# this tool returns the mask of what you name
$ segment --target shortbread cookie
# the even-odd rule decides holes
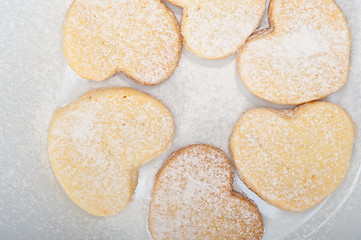
[[[122,72],[140,84],[153,85],[163,81],[171,75],[178,63],[181,50],[181,37],[177,21],[171,11],[159,0],[75,0],[68,13],[63,30],[64,43],[63,50],[71,68],[82,77],[96,81],[104,80],[117,72]]]
[[[229,160],[225,154],[219,149],[206,145],[193,145],[180,149],[172,154],[159,172],[156,177],[150,205],[148,224],[150,232],[154,240],[165,239],[261,239],[263,234],[263,224],[261,215],[256,205],[242,195],[232,190],[233,170]]]
[[[352,147],[355,136],[355,127],[352,119],[343,109],[334,104],[323,102],[312,102],[301,106],[293,110],[254,109],[247,112],[242,116],[236,125],[230,139],[230,148],[233,160],[239,174],[244,183],[262,198],[272,204],[282,209],[294,211],[302,211],[312,207],[319,203],[335,190],[343,180],[347,172],[351,157]]]
[[[131,199],[137,184],[138,174],[138,167],[155,158],[168,148],[173,137],[174,127],[172,116],[165,106],[156,99],[146,94],[130,88],[112,88],[101,90],[94,90],[87,93],[74,102],[56,111],[49,127],[48,148],[50,160],[55,174],[61,185],[72,200],[80,207],[93,215],[102,216],[112,215],[121,211]]]
[[[252,36],[242,47],[238,56],[238,71],[243,82],[252,93],[265,100],[280,104],[299,104],[322,98],[338,90],[347,82],[350,65],[350,58],[351,40],[349,27],[346,19],[339,7],[331,0],[294,0],[290,1],[276,0],[271,0],[269,10],[270,29],[261,31]]]
[[[218,59],[226,57],[236,52],[239,48],[254,31],[259,24],[265,9],[266,0],[188,0],[166,0],[176,5],[184,8],[182,19],[181,28],[185,46],[189,50],[199,56],[210,59]]]

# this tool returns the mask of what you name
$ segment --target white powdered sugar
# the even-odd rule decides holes
[[[257,208],[248,200],[242,196],[232,192],[231,181],[233,175],[231,165],[224,153],[219,150],[206,145],[195,145],[186,147],[172,154],[158,174],[155,183],[149,213],[149,228],[152,235],[155,239],[231,239],[237,239],[241,238],[250,239],[260,239],[263,232],[263,228],[260,215]]]
[[[230,140],[232,156],[238,171],[243,181],[262,198],[274,205],[283,209],[294,211],[303,211],[319,203],[337,188],[346,175],[350,161],[355,132],[352,120],[346,112],[336,105],[324,102],[316,102],[303,105],[294,111],[292,115],[284,111],[280,114],[275,110],[261,109],[251,110],[241,117],[236,126]]]
[[[284,2],[276,0],[271,2],[271,29],[255,34],[241,49],[239,53],[238,64],[239,73],[242,80],[252,93],[266,100],[280,104],[298,104],[322,98],[334,92],[342,87],[348,79],[351,42],[350,33],[347,21],[341,11],[336,4],[329,0],[319,1],[308,0],[301,3],[297,1]]]
[[[197,143],[206,143],[219,147],[229,156],[228,140],[236,121],[247,110],[261,107],[284,108],[265,101],[253,95],[240,80],[235,68],[236,55],[220,60],[208,60],[197,57],[185,49],[182,54],[180,65],[167,81],[152,87],[141,86],[122,74],[117,74],[108,80],[97,82],[82,79],[68,67],[62,51],[63,40],[61,32],[65,17],[73,0],[36,0],[32,1],[20,0],[18,1],[0,1],[2,15],[0,40],[0,72],[3,77],[1,88],[0,139],[1,156],[0,181],[0,219],[1,239],[107,239],[111,240],[152,239],[146,235],[147,227],[147,215],[154,177],[170,153],[182,146]],[[90,89],[114,87],[128,86],[148,93],[160,100],[170,109],[176,124],[176,134],[171,148],[162,155],[141,167],[139,174],[139,182],[133,199],[121,213],[108,217],[94,217],[78,207],[68,197],[58,182],[51,167],[47,150],[47,141],[49,122],[56,109],[77,99]],[[360,225],[359,213],[360,191],[361,137],[357,136],[348,175],[339,188],[319,205],[301,213],[280,210],[264,201],[246,187],[236,175],[235,186],[242,185],[239,192],[245,192],[250,199],[254,200],[261,212],[265,230],[263,240],[290,239],[351,238],[356,236]],[[359,133],[361,124],[361,110],[360,106],[361,86],[358,79],[361,74],[361,31],[360,18],[361,0],[336,0],[347,17],[352,31],[352,45],[350,78],[345,87],[328,97],[327,101],[336,103],[346,109],[354,119]],[[169,8],[181,19],[182,9],[166,3]]]
[[[125,207],[133,194],[138,178],[137,171],[140,166],[156,157],[168,148],[173,136],[174,127],[172,117],[168,110],[157,100],[141,92],[126,88],[111,88],[113,89],[96,90],[89,92],[76,101],[57,111],[54,116],[49,131],[49,154],[53,169],[59,181],[72,200],[84,209],[95,215],[109,215],[117,213]]]
[[[72,68],[82,77],[94,80],[103,80],[120,71],[142,84],[153,85],[165,80],[172,73],[178,62],[181,49],[180,34],[176,20],[172,14],[159,0],[109,0],[105,1],[93,0],[76,0],[69,11],[63,30],[64,40],[64,52]]]
[[[257,27],[263,14],[265,8],[266,0],[245,0],[247,1],[231,0],[227,1],[221,0],[211,1],[207,0],[189,1],[179,1],[184,4],[184,10],[181,24],[182,32],[184,39],[185,46],[191,51],[199,56],[211,59],[217,59],[226,57],[236,52]]]
[[[280,39],[278,43],[281,49],[283,50],[275,51],[275,55],[280,55],[283,57],[292,59],[293,58],[298,59],[302,58],[303,59],[308,59],[319,56],[319,55],[326,54],[330,47],[330,43],[324,36],[321,32],[313,30],[312,31],[312,27],[304,26],[299,26],[299,29],[291,32]]]

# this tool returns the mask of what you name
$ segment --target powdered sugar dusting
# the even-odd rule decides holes
[[[96,238],[124,240],[135,239],[150,239],[145,234],[150,195],[153,185],[153,177],[159,169],[168,155],[179,147],[201,142],[211,144],[221,148],[228,154],[228,142],[229,136],[240,114],[251,108],[260,107],[282,108],[253,96],[239,79],[235,70],[235,55],[219,61],[202,59],[185,50],[182,55],[180,65],[170,79],[153,87],[141,86],[121,74],[101,82],[83,80],[74,74],[63,76],[67,68],[61,48],[63,40],[60,32],[67,12],[73,0],[43,0],[23,1],[0,1],[2,13],[0,41],[1,54],[0,71],[3,78],[2,84],[0,124],[1,165],[0,172],[0,225],[1,239],[92,239]],[[57,181],[51,167],[47,151],[47,140],[49,122],[56,108],[73,101],[90,89],[115,86],[128,86],[144,91],[161,100],[171,111],[176,123],[176,134],[171,148],[164,154],[142,167],[138,177],[145,179],[143,184],[137,186],[137,192],[141,193],[119,214],[104,218],[90,216],[71,201]],[[256,202],[262,214],[265,227],[264,240],[277,239],[304,239],[311,233],[310,239],[329,238],[353,238],[360,229],[352,226],[361,226],[359,217],[360,183],[359,179],[361,156],[361,139],[359,135],[354,146],[352,161],[345,181],[326,201],[305,212],[299,213],[283,211],[264,202],[252,193],[247,196]],[[361,126],[361,111],[360,104],[361,86],[358,79],[361,74],[361,31],[360,18],[361,0],[336,0],[349,20],[353,36],[353,42],[350,78],[346,86],[336,93],[331,95],[327,100],[338,104],[346,109],[354,119],[357,126]],[[183,10],[169,4],[170,9],[180,18]],[[67,88],[61,88],[65,83]]]
[[[231,191],[232,171],[231,164],[223,152],[207,145],[194,145],[182,149],[172,154],[158,174],[155,183],[149,213],[149,229],[154,239],[237,239],[241,238],[248,239],[259,239],[262,237],[263,229],[261,218],[256,206],[240,195]]]
[[[295,211],[302,211],[319,203],[335,190],[345,177],[349,166],[355,133],[353,122],[349,115],[342,109],[336,105],[324,102],[314,102],[299,107],[291,114],[287,111],[278,112],[274,110],[262,109],[251,110],[244,114],[235,127],[230,142],[230,147],[237,170],[245,183],[261,197],[272,204],[283,209]]]
[[[282,38],[279,39],[280,42],[278,43],[284,50],[278,53],[283,57],[292,59],[294,58],[298,59],[302,58],[305,59],[309,59],[313,57],[317,57],[317,55],[321,55],[327,53],[327,51],[330,47],[330,41],[329,43],[320,32],[315,32],[310,29],[313,29],[306,26],[300,26],[298,31],[291,32]]]
[[[272,0],[270,7],[271,29],[255,35],[243,46],[239,54],[238,65],[240,76],[245,85],[256,95],[266,100],[281,104],[298,104],[322,98],[336,91],[346,83],[348,76],[351,39],[347,21],[336,4],[331,0],[316,1],[312,0],[283,2],[278,0]]]
[[[137,183],[137,169],[143,164],[151,160],[168,148],[173,135],[174,127],[172,117],[168,110],[157,100],[150,96],[134,90],[125,88],[112,88],[114,89],[95,90],[86,94],[76,101],[57,111],[54,116],[49,131],[49,154],[54,171],[61,184],[72,200],[85,210],[95,215],[108,215],[117,213],[125,207],[133,194]]]
[[[196,1],[179,1],[186,3],[182,19],[182,33],[185,45],[188,49],[199,56],[211,59],[217,59],[226,57],[236,52],[257,27],[263,14],[265,8],[266,0],[232,0],[228,1],[220,0],[198,0]]]
[[[64,40],[64,52],[72,68],[82,77],[94,80],[104,80],[120,70],[141,84],[154,85],[166,79],[171,74],[178,63],[181,49],[180,35],[176,19],[170,11],[158,0],[108,0],[104,1],[96,0],[76,0],[69,11],[63,30]]]

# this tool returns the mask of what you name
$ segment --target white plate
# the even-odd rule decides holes
[[[204,60],[183,49],[180,65],[167,81],[152,87],[139,85],[119,74],[103,82],[94,82],[81,79],[68,67],[62,52],[62,40],[61,31],[63,22],[71,1],[39,0],[30,1],[20,0],[0,3],[0,56],[1,90],[0,101],[1,107],[0,144],[0,239],[147,239],[147,214],[154,176],[170,153],[183,146],[198,143],[205,143],[219,147],[230,156],[228,148],[228,139],[237,120],[247,109],[258,107],[282,107],[264,101],[251,94],[242,83],[236,71],[236,55],[220,60]],[[170,149],[158,158],[141,168],[139,182],[133,200],[123,212],[114,216],[102,218],[92,216],[80,209],[69,199],[56,180],[51,169],[47,153],[47,128],[52,115],[57,108],[74,100],[87,91],[96,88],[104,88],[111,86],[128,86],[148,93],[160,99],[170,110],[175,118],[176,130],[174,141]],[[246,188],[236,176],[234,186],[256,202],[263,216],[265,227],[264,239],[302,239],[308,237],[314,238],[337,239],[341,236],[348,239],[358,239],[357,234],[361,234],[361,207],[356,204],[361,198],[361,187],[356,188],[361,170],[361,139],[357,137],[354,147],[352,160],[348,176],[339,188],[321,204],[303,213],[295,213],[280,210],[267,204]],[[361,48],[360,19],[361,1],[339,0],[337,2],[347,17],[351,27],[353,42],[350,78],[346,86],[324,100],[336,103],[347,110],[355,120],[359,133],[361,121],[361,87],[359,80],[361,76]],[[180,19],[181,9],[167,4]],[[338,221],[334,220],[334,214],[343,217]],[[261,24],[267,24],[266,17]],[[346,208],[342,206],[347,200]],[[320,229],[324,224],[326,230]],[[348,200],[353,191],[353,196]]]

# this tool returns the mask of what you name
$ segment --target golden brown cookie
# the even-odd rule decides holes
[[[237,122],[230,139],[230,148],[233,160],[237,170],[244,183],[262,198],[272,204],[282,209],[294,211],[302,211],[314,206],[322,201],[340,185],[347,173],[351,157],[352,147],[355,136],[355,129],[353,121],[346,111],[334,104],[323,102],[312,102],[301,106],[293,110],[254,109],[247,112]]]
[[[210,59],[218,59],[226,57],[236,52],[239,48],[254,31],[258,26],[265,9],[266,0],[188,0],[166,0],[176,5],[184,8],[181,25],[181,29],[185,46],[187,49],[199,56]]]
[[[350,65],[351,36],[347,20],[340,9],[333,0],[295,0],[291,1],[271,0],[269,10],[270,29],[261,31],[253,35],[242,47],[238,55],[238,71],[242,81],[253,94],[268,101],[280,104],[299,104],[322,98],[338,90],[347,82]]]
[[[178,63],[181,51],[181,38],[178,24],[172,12],[159,0],[75,0],[68,13],[63,30],[64,43],[63,48],[66,57],[71,68],[83,78],[99,81],[107,78],[120,71],[140,84],[154,85],[165,80],[171,75]]]
[[[233,170],[230,162],[225,154],[217,148],[206,145],[193,145],[180,149],[172,154],[159,172],[156,177],[150,205],[148,224],[151,235],[155,240],[162,239],[261,239],[263,234],[263,224],[261,215],[256,205],[242,195],[232,190]]]
[[[155,158],[168,148],[173,138],[174,126],[172,115],[160,101],[142,92],[128,88],[110,88],[112,89],[94,90],[87,93],[74,102],[56,111],[49,127],[48,144],[49,157],[55,174],[61,185],[72,200],[80,207],[91,214],[99,216],[106,216],[118,213],[124,208],[130,200],[137,185],[138,173],[138,167]]]

